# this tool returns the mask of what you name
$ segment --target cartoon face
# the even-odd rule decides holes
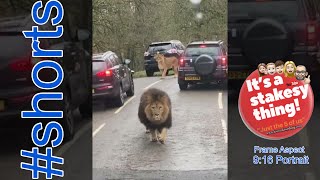
[[[293,74],[295,71],[294,65],[292,64],[287,64],[286,69],[288,74]]]
[[[259,68],[259,72],[263,74],[266,74],[266,70],[265,66],[260,66]]]
[[[275,65],[274,64],[270,64],[268,65],[267,66],[267,70],[268,74],[273,75],[275,74],[276,70]]]
[[[304,80],[308,74],[306,70],[305,66],[300,65],[296,67],[296,70],[295,75],[297,80]]]
[[[278,67],[277,65],[276,70],[278,74],[283,74],[283,67],[285,66],[281,65],[279,66]]]

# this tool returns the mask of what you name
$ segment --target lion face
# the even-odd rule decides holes
[[[163,58],[164,56],[158,52],[158,53],[155,54],[154,57],[157,62],[160,62]]]
[[[146,114],[148,119],[153,122],[157,123],[157,122],[159,123],[166,120],[168,116],[169,108],[169,107],[164,104],[165,103],[159,101],[155,101],[146,106],[145,111]]]

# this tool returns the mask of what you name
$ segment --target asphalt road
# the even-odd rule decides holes
[[[93,107],[94,111],[93,116],[93,180],[112,179],[203,179],[227,179],[227,93],[220,87],[216,85],[208,86],[196,86],[186,91],[180,91],[177,83],[177,79],[171,76],[163,80],[159,81],[159,77],[140,78],[134,80],[135,86],[135,96],[127,100],[125,105],[121,108],[105,107],[102,103],[96,102]],[[173,123],[172,128],[168,132],[168,139],[165,145],[149,141],[149,135],[145,134],[145,128],[139,121],[137,114],[140,97],[144,90],[149,87],[158,88],[167,92],[172,100]]]
[[[315,102],[315,107],[313,115],[306,128],[296,135],[286,140],[276,141],[266,141],[252,134],[243,124],[238,112],[236,93],[226,91],[219,87],[214,85],[210,87],[196,86],[187,91],[181,92],[174,78],[170,77],[160,82],[158,77],[135,79],[136,95],[132,98],[126,100],[126,104],[121,108],[115,108],[111,105],[106,107],[100,102],[93,104],[93,123],[88,119],[82,119],[77,110],[75,113],[77,122],[76,126],[77,132],[74,139],[55,150],[55,154],[65,158],[64,171],[66,180],[86,180],[91,179],[91,171],[93,166],[93,180],[112,179],[227,179],[227,158],[229,162],[229,173],[230,179],[264,179],[282,177],[292,180],[299,179],[316,180],[315,172],[320,172],[320,159],[318,153],[320,148],[319,137],[320,115],[319,102]],[[171,98],[173,107],[173,125],[168,134],[168,142],[164,145],[149,142],[149,136],[144,133],[145,129],[138,119],[137,114],[139,99],[144,89],[150,87],[155,87],[166,91]],[[24,159],[19,156],[20,149],[28,149],[26,143],[30,135],[31,127],[21,127],[17,128],[1,128],[0,133],[1,137],[0,162],[0,179],[30,179],[32,173],[20,170],[20,164]],[[298,146],[302,145],[306,146],[306,154],[310,156],[312,166],[282,166],[251,166],[253,145],[268,146]],[[229,134],[225,131],[229,120]],[[230,142],[227,149],[227,136]]]

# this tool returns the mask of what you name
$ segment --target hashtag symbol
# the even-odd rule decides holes
[[[54,175],[55,176],[63,177],[64,176],[64,172],[63,170],[55,169],[53,167],[53,163],[58,164],[64,164],[64,159],[52,155],[52,147],[46,148],[46,152],[45,154],[39,153],[39,149],[38,147],[34,147],[33,149],[32,147],[32,151],[29,151],[21,150],[21,156],[24,157],[32,159],[32,163],[30,164],[22,162],[20,168],[21,166],[21,169],[27,170],[32,172],[32,179],[39,179],[39,173],[47,174],[46,175],[46,179],[52,179]],[[45,162],[45,166],[40,166],[39,162],[41,161]]]

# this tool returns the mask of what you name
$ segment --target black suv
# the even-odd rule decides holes
[[[270,0],[266,1],[246,0],[229,0],[228,7],[228,39],[229,71],[229,85],[235,85],[239,88],[248,74],[257,69],[258,63],[268,63],[271,61],[281,60],[285,61],[290,60],[294,61],[298,65],[305,65],[311,77],[311,84],[313,88],[320,87],[319,81],[315,79],[320,69],[319,62],[317,59],[317,53],[319,50],[319,27],[317,14],[311,1],[297,0]]]
[[[72,39],[68,33],[64,33],[63,37],[58,39],[40,39],[40,45],[42,49],[55,49],[64,51],[64,56],[61,58],[32,58],[31,39],[26,39],[21,32],[24,30],[31,30],[32,26],[36,25],[30,16],[20,16],[0,19],[0,75],[1,79],[0,88],[0,122],[7,120],[18,120],[22,110],[31,110],[31,100],[35,94],[43,91],[34,85],[31,78],[32,67],[38,62],[44,59],[52,60],[57,62],[63,67],[64,73],[64,78],[63,82],[58,88],[53,91],[58,92],[64,92],[63,102],[54,102],[44,101],[39,103],[40,108],[44,110],[56,110],[59,108],[64,111],[63,119],[59,120],[64,129],[64,139],[69,140],[74,136],[74,119],[72,111],[79,107],[81,114],[87,117],[91,117],[91,96],[90,77],[91,73],[90,54],[77,44],[81,41],[88,39],[90,34],[83,30],[78,30],[78,37]],[[39,72],[39,78],[43,81],[51,81],[56,78],[56,74],[54,70],[50,69],[44,69]],[[39,27],[39,30],[55,30],[55,28],[49,23]],[[27,120],[23,120],[21,123]]]
[[[184,90],[188,88],[188,84],[194,84],[200,82],[210,83],[211,82],[219,82],[226,83],[228,70],[227,53],[222,41],[202,41],[200,42],[193,42],[188,44],[183,55],[179,61],[178,82],[180,89]]]
[[[126,66],[130,63],[130,59],[125,59],[124,62],[121,62],[117,55],[113,52],[109,51],[102,54],[97,54],[93,56],[92,84],[93,82],[92,88],[93,100],[102,100],[106,103],[109,103],[109,100],[112,99],[115,105],[119,107],[124,104],[124,100],[125,94],[128,96],[134,96],[134,90],[133,73],[135,72]]]
[[[148,47],[148,48],[144,54],[144,65],[146,72],[147,76],[150,77],[154,75],[154,72],[158,72],[159,71],[157,62],[156,61],[154,58],[154,53],[155,55],[158,51],[159,52],[162,54],[166,54],[168,53],[175,54],[179,57],[184,51],[185,47],[184,46],[180,41],[176,40],[170,40],[172,41],[164,42],[157,42],[151,43]]]

